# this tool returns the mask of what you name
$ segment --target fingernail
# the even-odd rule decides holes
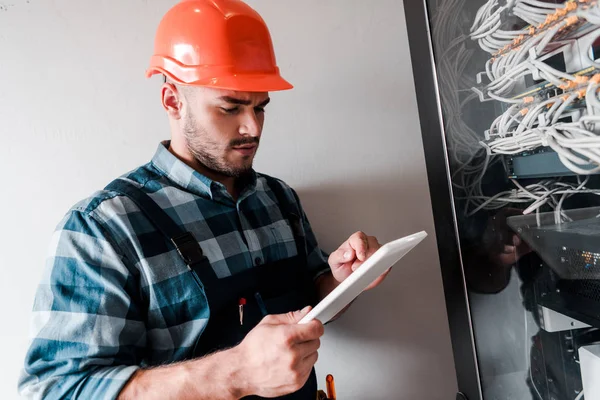
[[[351,253],[349,252],[345,252],[343,256],[344,259],[346,260],[350,258],[351,257]]]
[[[305,307],[299,312],[304,313],[305,313],[309,311],[310,307],[311,306],[307,306]]]
[[[352,271],[354,272],[358,267],[359,266],[354,265],[356,266],[352,266]]]

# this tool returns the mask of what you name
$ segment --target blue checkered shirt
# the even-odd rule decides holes
[[[165,238],[130,199],[107,190],[98,192],[73,207],[59,225],[52,238],[47,265],[36,295],[32,319],[32,339],[19,385],[21,394],[29,398],[58,399],[69,398],[114,399],[137,368],[163,364],[190,358],[196,340],[207,325],[209,312],[206,298],[177,252],[168,246]],[[273,262],[298,255],[293,233],[264,177],[256,172],[236,202],[222,186],[193,170],[170,153],[166,142],[160,144],[151,162],[123,176],[143,189],[178,225],[194,234],[218,277],[227,277],[260,264]],[[319,248],[309,223],[291,188],[282,183],[288,201],[296,205],[303,222],[308,268],[315,278],[328,270],[326,256]]]

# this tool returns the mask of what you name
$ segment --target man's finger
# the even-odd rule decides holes
[[[512,240],[514,246],[516,247],[520,246],[522,242],[521,238],[517,235],[513,235]]]
[[[367,254],[369,257],[377,251],[381,246],[376,237],[372,236],[368,236],[368,252]]]
[[[514,264],[518,261],[517,257],[515,253],[511,253],[513,254],[502,254],[499,256],[499,260],[501,264],[505,266],[509,266]]]
[[[516,252],[516,248],[515,246],[505,245],[502,252],[504,254],[511,254]]]
[[[369,246],[368,239],[367,235],[363,232],[358,231],[349,238],[348,242],[354,250],[356,254],[356,258],[361,261],[364,261],[367,257],[367,253]]]
[[[302,324],[290,325],[285,329],[288,329],[288,332],[293,343],[300,343],[313,341],[320,338],[324,333],[324,327],[322,323],[318,320],[314,320],[306,324]]]
[[[337,250],[330,255],[329,260],[329,265],[339,266],[352,261],[355,257],[355,253],[353,249],[346,243]]]
[[[318,351],[321,345],[320,339],[316,339],[311,341],[299,343],[295,345],[295,346],[298,350],[303,356],[303,358],[313,353]]]
[[[367,237],[368,246],[365,258],[362,260],[358,259],[362,262],[358,263],[354,263],[352,267],[352,271],[359,269],[363,262],[374,254],[381,246],[376,237],[370,236]]]

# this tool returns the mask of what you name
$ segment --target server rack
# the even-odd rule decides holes
[[[595,0],[404,0],[404,4],[434,218],[459,388],[457,399],[480,400],[600,400],[600,195],[600,8]]]

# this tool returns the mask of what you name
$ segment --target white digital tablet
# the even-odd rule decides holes
[[[388,243],[384,245],[379,249],[345,280],[320,302],[303,318],[298,323],[304,324],[316,319],[324,323],[328,322],[340,312],[366,289],[370,284],[391,267],[395,264],[427,236],[427,232],[423,231]]]

